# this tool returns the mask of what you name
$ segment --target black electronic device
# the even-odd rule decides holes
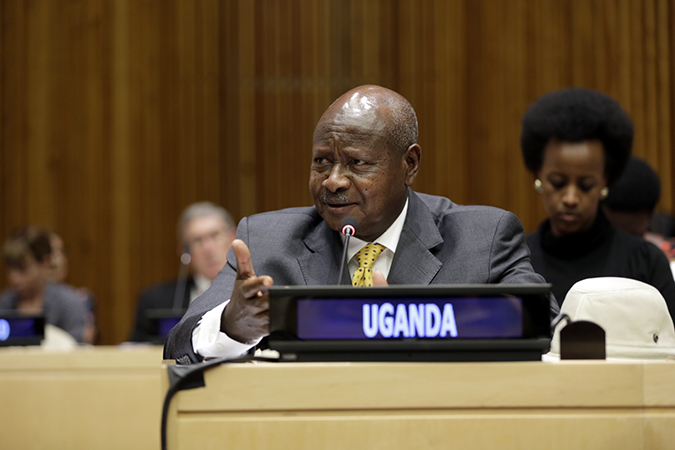
[[[182,318],[185,312],[185,309],[152,309],[147,312],[147,316],[150,322],[149,341],[154,344],[161,345],[163,344],[169,332]]]
[[[477,285],[434,285],[430,286],[402,285],[366,288],[354,288],[350,286],[274,286],[269,289],[270,301],[270,326],[269,347],[278,351],[283,361],[502,361],[541,360],[541,355],[549,350],[551,337],[549,304],[550,285],[481,284]]]
[[[45,320],[44,316],[35,314],[29,315],[13,310],[0,310],[0,346],[19,346],[40,345],[44,339],[45,335]]]

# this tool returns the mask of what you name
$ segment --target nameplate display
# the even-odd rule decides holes
[[[173,310],[175,309],[154,309],[147,312],[150,326],[148,340],[152,343],[160,345],[163,344],[170,330],[178,324],[185,312],[183,309]]]
[[[396,339],[407,338],[430,339],[477,338],[519,338],[523,336],[522,297],[486,297],[436,298],[414,297],[407,298],[373,299],[362,298],[335,299],[331,298],[313,299],[298,299],[297,304],[297,335],[299,339],[307,340],[346,339]]]
[[[11,310],[0,310],[0,346],[13,346],[40,345],[44,339],[45,329],[45,320],[43,316],[30,316],[22,315],[15,311]]]
[[[294,287],[284,286],[270,288],[270,347],[281,352],[282,360],[313,361],[380,361],[413,360],[417,361],[466,360],[536,360],[548,349],[550,342],[549,285],[440,285],[436,286],[395,286],[364,288],[345,286]]]

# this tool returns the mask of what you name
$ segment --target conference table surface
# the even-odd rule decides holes
[[[205,372],[204,387],[179,392],[171,405],[167,436],[170,450],[193,448],[264,449],[447,449],[675,449],[675,362],[562,361],[558,362],[397,363],[278,363],[221,365]]]
[[[161,378],[166,376],[166,370],[162,365],[162,348],[154,346],[98,346],[80,348],[70,351],[46,351],[39,347],[0,348],[0,449],[66,449],[70,450],[89,449],[157,449],[160,444],[159,434],[161,405],[164,395]]]
[[[243,363],[218,365],[204,373],[205,386],[179,392],[172,400],[167,431],[170,450],[182,448],[276,449],[421,449],[459,448],[540,449],[675,449],[675,362],[564,361],[560,362],[402,363]],[[48,352],[35,348],[0,348],[0,449],[159,449],[161,407],[168,384],[167,366],[162,363],[160,347],[90,347],[68,352]]]

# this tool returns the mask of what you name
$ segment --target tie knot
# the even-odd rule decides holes
[[[380,244],[371,243],[362,248],[355,256],[359,265],[359,267],[352,280],[352,284],[355,286],[372,286],[372,275],[373,273],[372,268],[376,259],[386,247]]]
[[[374,243],[369,243],[359,251],[356,254],[357,261],[359,262],[359,266],[363,266],[364,264],[369,262],[371,263],[375,261],[380,254],[385,248],[383,245]]]

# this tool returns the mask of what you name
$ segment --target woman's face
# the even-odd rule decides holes
[[[542,195],[545,207],[550,221],[553,234],[560,237],[582,232],[590,228],[596,217],[601,195],[600,191],[607,186],[607,180],[605,174],[605,159],[603,145],[599,140],[593,140],[573,143],[551,139],[544,150],[543,165],[537,176],[542,181]]]

